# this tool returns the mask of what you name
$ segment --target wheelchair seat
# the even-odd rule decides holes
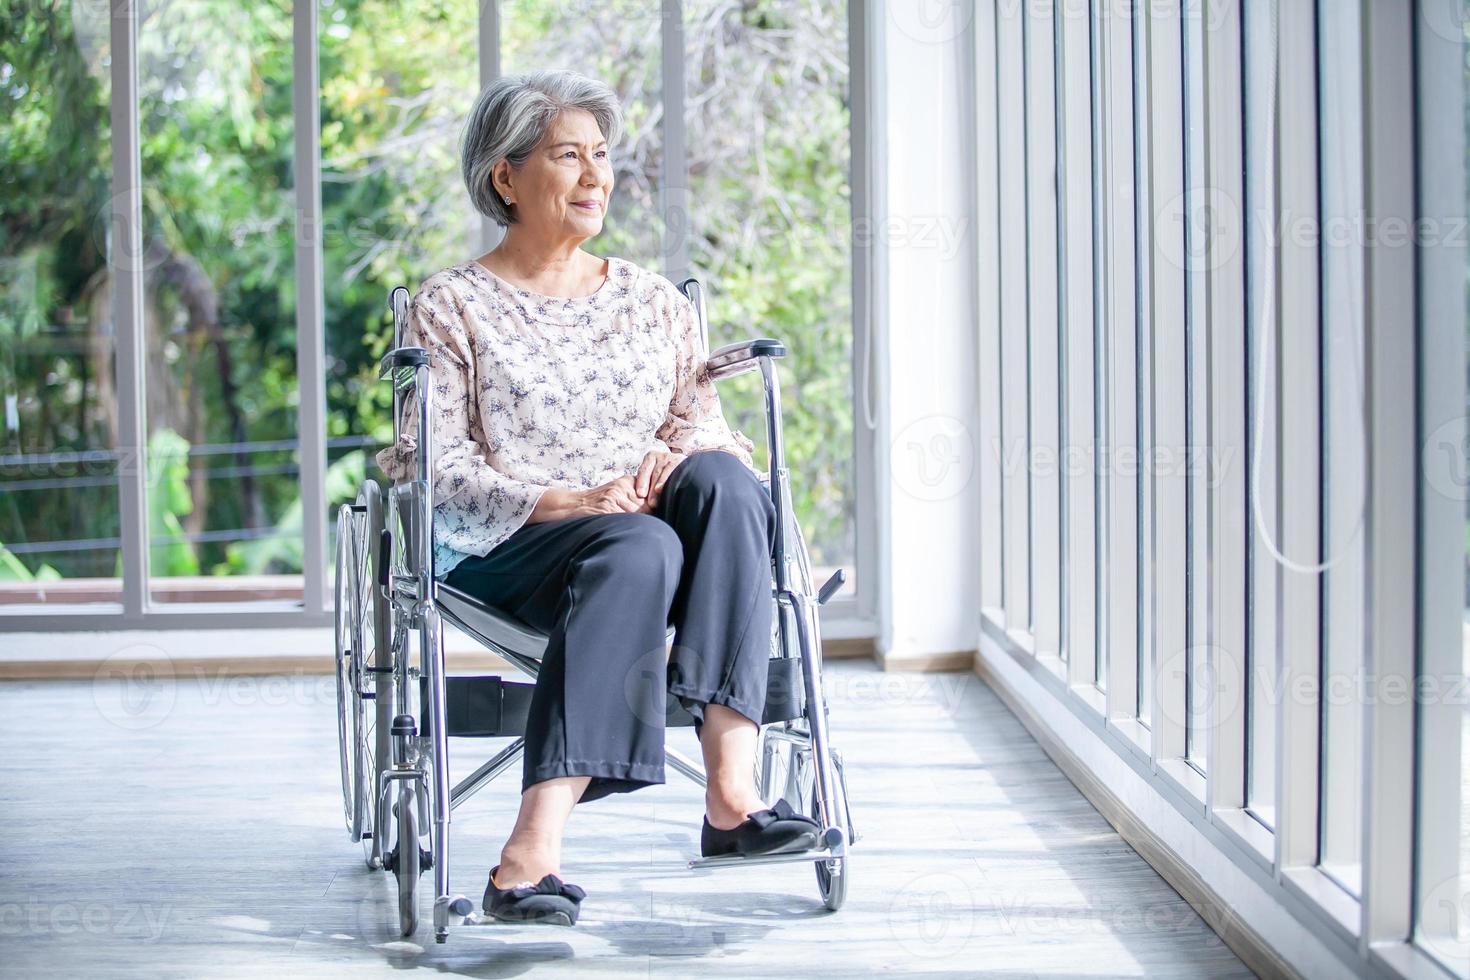
[[[495,608],[468,593],[439,581],[437,585],[437,599],[441,612],[459,627],[477,638],[513,653],[537,660],[543,659],[549,638],[546,634]],[[665,642],[672,642],[675,634],[674,627],[669,627]]]

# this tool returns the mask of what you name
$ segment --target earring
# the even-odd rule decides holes
[[[506,205],[511,205],[511,200],[507,197],[503,197],[503,200]]]

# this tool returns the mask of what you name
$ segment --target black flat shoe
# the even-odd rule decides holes
[[[482,905],[486,914],[500,921],[530,923],[540,923],[569,926],[576,924],[581,900],[587,895],[581,887],[565,882],[555,874],[546,874],[537,884],[525,881],[511,888],[503,889],[497,886],[494,880],[498,865],[491,872]]]
[[[733,854],[751,856],[804,851],[816,846],[820,828],[814,819],[795,813],[786,800],[779,800],[773,807],[752,813],[739,825],[727,831],[713,827],[706,816],[703,822],[701,841],[702,856],[709,857]]]

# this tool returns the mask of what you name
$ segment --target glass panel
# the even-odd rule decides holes
[[[1206,346],[1209,334],[1204,327],[1207,298],[1205,288],[1207,240],[1196,214],[1196,202],[1207,183],[1204,166],[1203,113],[1204,94],[1201,17],[1183,17],[1181,60],[1186,89],[1183,97],[1184,177],[1190,219],[1182,222],[1183,252],[1187,272],[1185,285],[1186,429],[1190,460],[1196,459],[1195,447],[1207,446],[1208,395]],[[1195,462],[1185,483],[1187,631],[1185,761],[1204,773],[1208,748],[1209,669],[1208,652],[1202,641],[1207,635],[1209,579],[1204,572],[1208,561],[1208,473]]]
[[[1459,703],[1460,712],[1458,794],[1459,808],[1457,818],[1452,821],[1459,833],[1459,838],[1449,850],[1456,856],[1450,863],[1453,875],[1449,898],[1453,910],[1454,952],[1458,957],[1461,975],[1470,975],[1470,699],[1460,698]],[[1462,644],[1459,676],[1451,674],[1452,682],[1448,689],[1465,690],[1465,678],[1470,675],[1470,509],[1467,508],[1465,538],[1466,595],[1464,616],[1460,625]],[[1465,118],[1461,120],[1467,145],[1470,146],[1470,0],[1460,3],[1461,44],[1465,102]],[[1464,418],[1470,418],[1470,251],[1467,251],[1466,330],[1467,403]],[[1465,213],[1470,214],[1470,181],[1466,181]]]
[[[1275,825],[1275,804],[1277,704],[1273,695],[1278,669],[1279,567],[1263,541],[1264,535],[1277,542],[1281,540],[1278,451],[1280,400],[1276,382],[1277,352],[1269,351],[1268,376],[1262,377],[1264,344],[1278,342],[1279,329],[1266,336],[1263,304],[1277,299],[1263,296],[1268,263],[1275,260],[1271,244],[1274,219],[1265,209],[1274,201],[1269,184],[1276,180],[1275,160],[1268,158],[1271,108],[1267,103],[1273,57],[1271,12],[1265,7],[1242,6],[1243,33],[1244,137],[1246,214],[1252,217],[1247,226],[1245,273],[1247,450],[1251,457],[1246,488],[1249,510],[1246,556],[1246,582],[1249,622],[1246,653],[1247,695],[1246,805],[1268,828]]]
[[[166,0],[152,7],[139,26],[139,121],[144,201],[147,465],[151,591],[155,602],[299,600],[302,593],[300,485],[297,444],[292,165],[292,14],[288,0],[243,5],[216,0]]]
[[[1094,230],[1094,302],[1097,357],[1094,364],[1094,445],[1100,447],[1112,443],[1108,431],[1110,384],[1108,326],[1110,296],[1107,287],[1111,248],[1107,223],[1114,194],[1106,182],[1104,166],[1107,154],[1109,126],[1107,75],[1108,26],[1102,8],[1090,4],[1092,107]],[[1098,573],[1096,580],[1095,606],[1097,617],[1096,686],[1105,692],[1107,686],[1111,608],[1108,598],[1106,571],[1108,563],[1109,480],[1107,466],[1094,466],[1095,539]]]
[[[852,234],[871,240],[870,229],[853,229],[851,214],[849,87],[846,4],[766,3],[756,6],[685,0],[685,24],[691,268],[710,287],[710,348],[760,333],[781,338],[792,353],[782,362],[783,398],[793,409],[785,417],[786,453],[800,474],[791,487],[818,585],[840,566],[848,575],[840,596],[851,596],[856,588],[854,501],[854,411],[861,403],[852,380]],[[752,434],[764,430],[763,393],[760,384],[733,384],[720,390],[730,424]],[[952,460],[947,433],[934,432],[931,438],[938,466]],[[623,55],[629,50],[602,38],[597,44]],[[951,247],[959,240],[942,231],[940,246]],[[758,465],[764,462],[763,440],[755,436]],[[642,28],[656,36],[656,23]]]
[[[1322,278],[1323,370],[1322,374],[1323,504],[1323,560],[1332,564],[1323,575],[1324,605],[1322,614],[1320,816],[1319,862],[1322,870],[1355,896],[1361,893],[1364,661],[1366,588],[1366,473],[1364,307],[1363,243],[1323,237]],[[1324,62],[1332,77],[1319,89],[1321,129],[1320,172],[1323,227],[1349,227],[1361,212],[1362,162],[1358,65],[1349,58],[1342,63]],[[1326,0],[1318,0],[1323,55],[1356,49],[1357,26],[1345,12],[1351,9]]]
[[[401,284],[412,291],[439,270],[481,255],[480,217],[470,204],[460,172],[459,136],[478,91],[478,5],[432,0],[350,3],[322,0],[320,16],[321,128],[327,427],[328,582],[334,573],[336,507],[352,498],[364,478],[384,479],[371,457],[392,439],[391,392],[377,377],[377,360],[391,344],[392,323],[387,304],[390,289]],[[507,10],[506,27],[521,22]]]
[[[1068,361],[1068,264],[1074,260],[1067,254],[1067,195],[1065,182],[1068,168],[1075,165],[1066,160],[1071,137],[1067,130],[1063,40],[1063,26],[1060,21],[1064,12],[1059,5],[1053,12],[1052,90],[1055,94],[1054,119],[1057,135],[1057,154],[1058,302],[1059,449],[1064,460],[1069,445],[1067,376],[1071,368]],[[1059,531],[1060,551],[1059,584],[1060,590],[1059,657],[1066,664],[1070,659],[1069,636],[1069,569],[1072,559],[1070,547],[1068,468],[1062,465],[1059,483]]]
[[[1153,210],[1151,166],[1150,81],[1148,12],[1140,7],[1130,19],[1132,33],[1133,120],[1135,257],[1137,276],[1135,335],[1135,371],[1137,391],[1134,444],[1136,448],[1137,609],[1138,628],[1136,650],[1137,694],[1136,714],[1142,725],[1151,726],[1156,642],[1153,581],[1156,550],[1155,469],[1147,463],[1155,439],[1151,417],[1154,397],[1152,340],[1153,320]]]
[[[0,39],[0,187],[0,443],[0,613],[22,611],[27,606],[102,602],[101,612],[120,611],[120,535],[117,478],[117,404],[109,281],[111,169],[109,19],[106,4],[22,4]]]
[[[1415,923],[1416,941],[1460,978],[1470,976],[1470,700],[1466,696],[1466,679],[1470,672],[1470,499],[1464,424],[1470,412],[1470,335],[1462,335],[1458,369],[1463,372],[1460,418],[1445,426],[1438,416],[1425,420],[1424,475],[1430,491],[1425,520],[1442,526],[1437,507],[1446,500],[1458,502],[1460,530],[1456,547],[1464,575],[1452,622],[1437,621],[1428,627],[1422,653],[1424,684],[1419,710],[1419,767],[1417,792],[1419,902]],[[1460,122],[1464,135],[1470,142],[1470,2],[1460,3],[1462,18],[1430,21],[1422,43],[1425,56],[1438,62],[1448,44],[1456,40],[1465,116]],[[1465,305],[1465,322],[1457,327],[1470,332],[1470,288],[1460,298]],[[1426,603],[1437,612],[1446,608],[1428,585]],[[1426,322],[1422,328],[1425,344],[1432,343],[1436,326]],[[1470,185],[1462,184],[1460,206],[1470,209]],[[1466,264],[1465,286],[1470,287],[1470,252],[1460,253]],[[1442,191],[1431,184],[1427,191],[1436,202]],[[1442,3],[1431,8],[1442,16],[1449,5]],[[1431,202],[1428,213],[1445,213],[1440,206]],[[1424,575],[1437,574],[1438,561]]]

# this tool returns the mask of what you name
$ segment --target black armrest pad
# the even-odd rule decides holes
[[[771,338],[753,338],[748,340],[730,343],[718,348],[708,356],[710,361],[738,356],[738,358],[766,356],[783,357],[787,352],[781,341]]]
[[[379,379],[395,378],[395,386],[411,383],[413,370],[430,363],[430,355],[426,349],[419,347],[401,347],[390,350],[380,358]]]
[[[749,371],[758,366],[759,358],[766,356],[773,357],[784,357],[788,351],[779,340],[768,338],[755,338],[725,345],[710,353],[706,360],[709,373],[713,379],[719,380]]]
[[[388,351],[380,361],[380,365],[397,367],[410,366],[415,367],[429,364],[429,355],[426,349],[419,347],[400,347]]]

